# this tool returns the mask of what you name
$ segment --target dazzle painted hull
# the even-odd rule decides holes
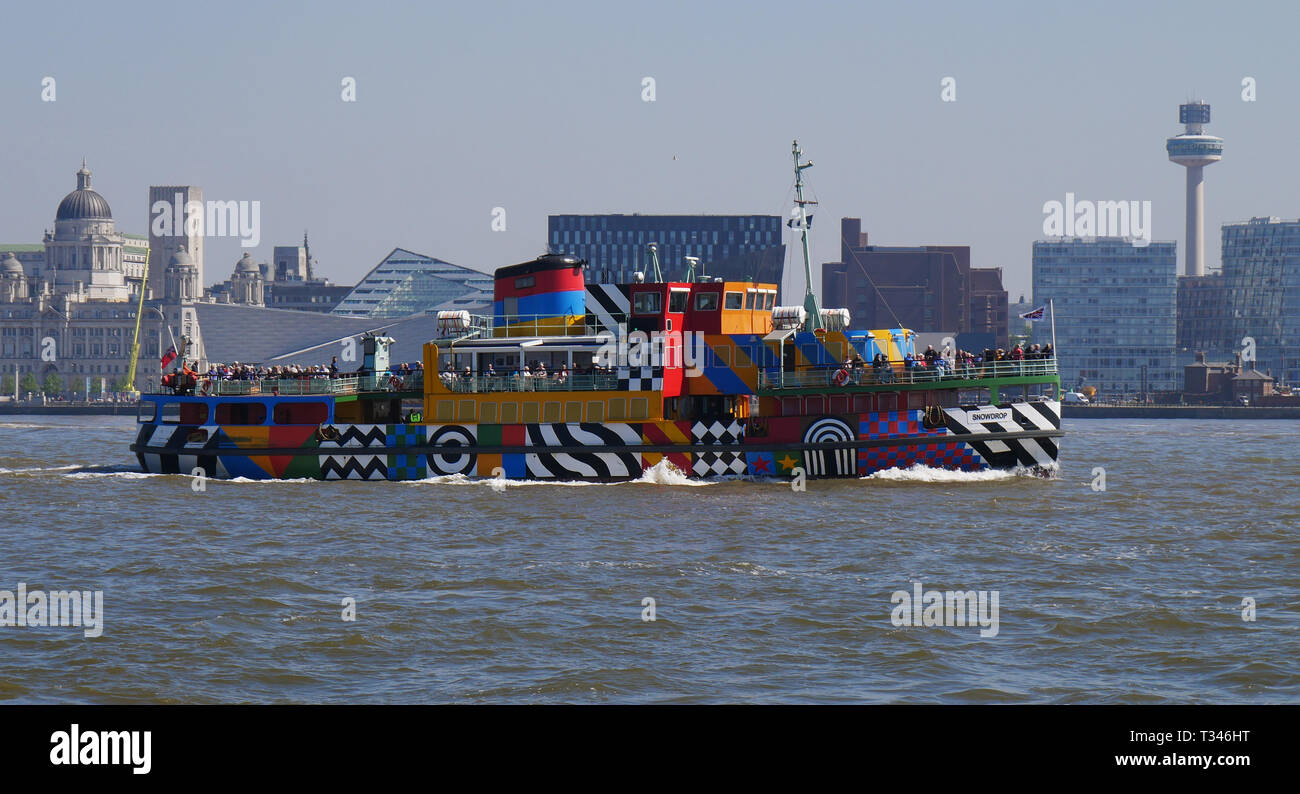
[[[510,424],[353,424],[267,427],[142,424],[133,450],[146,473],[199,474],[215,478],[413,480],[452,475],[562,481],[618,481],[642,478],[643,472],[665,462],[692,478],[739,476],[790,478],[862,477],[886,469],[919,466],[962,471],[1021,468],[1043,473],[1055,470],[1061,433],[1059,401],[1043,400],[933,411],[909,410],[871,413],[753,418],[744,420]]]

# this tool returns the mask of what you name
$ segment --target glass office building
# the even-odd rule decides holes
[[[1120,237],[1036,241],[1033,246],[1033,304],[1054,303],[1058,359],[1063,387],[1095,386],[1103,397],[1153,391],[1181,390],[1183,377],[1175,362],[1177,290],[1176,247],[1173,241],[1153,242],[1141,248]],[[1051,313],[1034,326],[1034,343],[1051,342]]]
[[[404,317],[412,314],[445,309],[465,309],[475,313],[490,313],[494,281],[491,275],[399,248],[394,250],[366,275],[332,311],[335,315],[355,317],[386,318]]]
[[[1218,335],[1225,350],[1244,351],[1246,336],[1255,341],[1256,369],[1270,372],[1281,383],[1300,384],[1300,227],[1300,220],[1283,220],[1272,217],[1257,217],[1245,222],[1222,225],[1222,286],[1229,311],[1223,313],[1224,330]]]
[[[575,255],[588,261],[587,281],[597,283],[628,283],[636,271],[651,271],[647,251],[649,242],[657,243],[661,271],[666,279],[683,279],[686,269],[685,256],[698,257],[706,276],[780,283],[784,263],[783,220],[780,216],[666,215],[550,215],[548,225],[548,248],[550,253]]]

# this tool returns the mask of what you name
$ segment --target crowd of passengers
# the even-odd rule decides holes
[[[197,369],[198,362],[183,361],[172,372],[164,374],[161,379],[162,387],[178,394],[194,394],[200,383],[206,382],[203,387],[206,393],[207,383],[218,381],[308,380],[337,378],[364,374],[362,370],[351,372],[340,372],[337,357],[333,357],[329,365],[300,365],[296,364],[268,366],[235,362],[231,364],[213,363],[205,373]],[[389,367],[398,385],[406,383],[411,376],[422,372],[422,363],[403,363]]]
[[[616,371],[610,368],[593,365],[584,367],[576,363],[571,369],[566,363],[562,363],[556,368],[548,370],[544,362],[534,361],[519,368],[503,368],[499,370],[490,362],[476,373],[468,366],[459,371],[449,369],[440,372],[441,379],[449,385],[458,381],[467,381],[476,378],[509,378],[533,382],[542,381],[556,385],[568,384],[576,376],[588,377],[605,375],[611,378],[616,377]]]
[[[941,376],[949,373],[961,375],[981,367],[987,363],[1035,361],[1051,359],[1055,355],[1051,343],[1042,346],[1035,344],[1027,349],[1018,343],[1010,350],[986,348],[982,353],[958,349],[954,355],[946,349],[942,354],[931,345],[920,357],[908,352],[902,362],[905,370],[934,370]],[[888,357],[881,353],[876,353],[869,365],[880,380],[892,376],[893,368]],[[851,374],[866,369],[868,365],[858,353],[852,353],[842,366]]]
[[[211,365],[206,373],[207,379],[228,381],[235,380],[280,380],[330,378],[363,374],[361,370],[340,373],[337,357],[333,357],[330,364],[310,365],[301,365],[297,364],[266,366],[255,364],[242,364],[237,361],[232,364],[215,363]],[[396,376],[405,380],[410,374],[422,371],[422,365],[419,361],[412,363],[404,363],[392,366],[391,370]]]

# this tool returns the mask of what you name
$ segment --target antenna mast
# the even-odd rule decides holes
[[[650,265],[653,269],[654,279],[655,284],[663,282],[659,258],[657,251],[657,242],[649,242],[647,248],[648,258],[650,261]]]
[[[802,171],[813,166],[813,162],[800,163],[802,153],[796,139],[792,147],[796,179],[796,201],[801,238],[806,282],[804,305],[807,316],[806,321],[808,330],[825,330],[817,297],[813,287],[808,237],[809,227],[806,207],[818,202],[804,199],[803,188]]]

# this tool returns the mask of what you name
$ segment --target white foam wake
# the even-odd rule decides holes
[[[567,480],[532,479],[526,480],[497,477],[488,478],[480,477],[471,477],[461,474],[431,476],[422,480],[401,481],[406,484],[423,485],[467,485],[486,486],[500,493],[508,488],[530,486],[581,487],[608,485],[642,485],[646,484],[670,486],[686,486],[695,487],[713,485],[710,481],[691,479],[665,459],[651,467],[644,470],[639,478],[609,483]]]
[[[930,467],[918,463],[908,468],[892,468],[879,471],[858,479],[898,482],[957,483],[974,483],[1006,480],[1021,477],[1036,477],[1040,476],[1030,470],[1022,467],[1011,469],[988,469],[977,471],[952,470]]]

